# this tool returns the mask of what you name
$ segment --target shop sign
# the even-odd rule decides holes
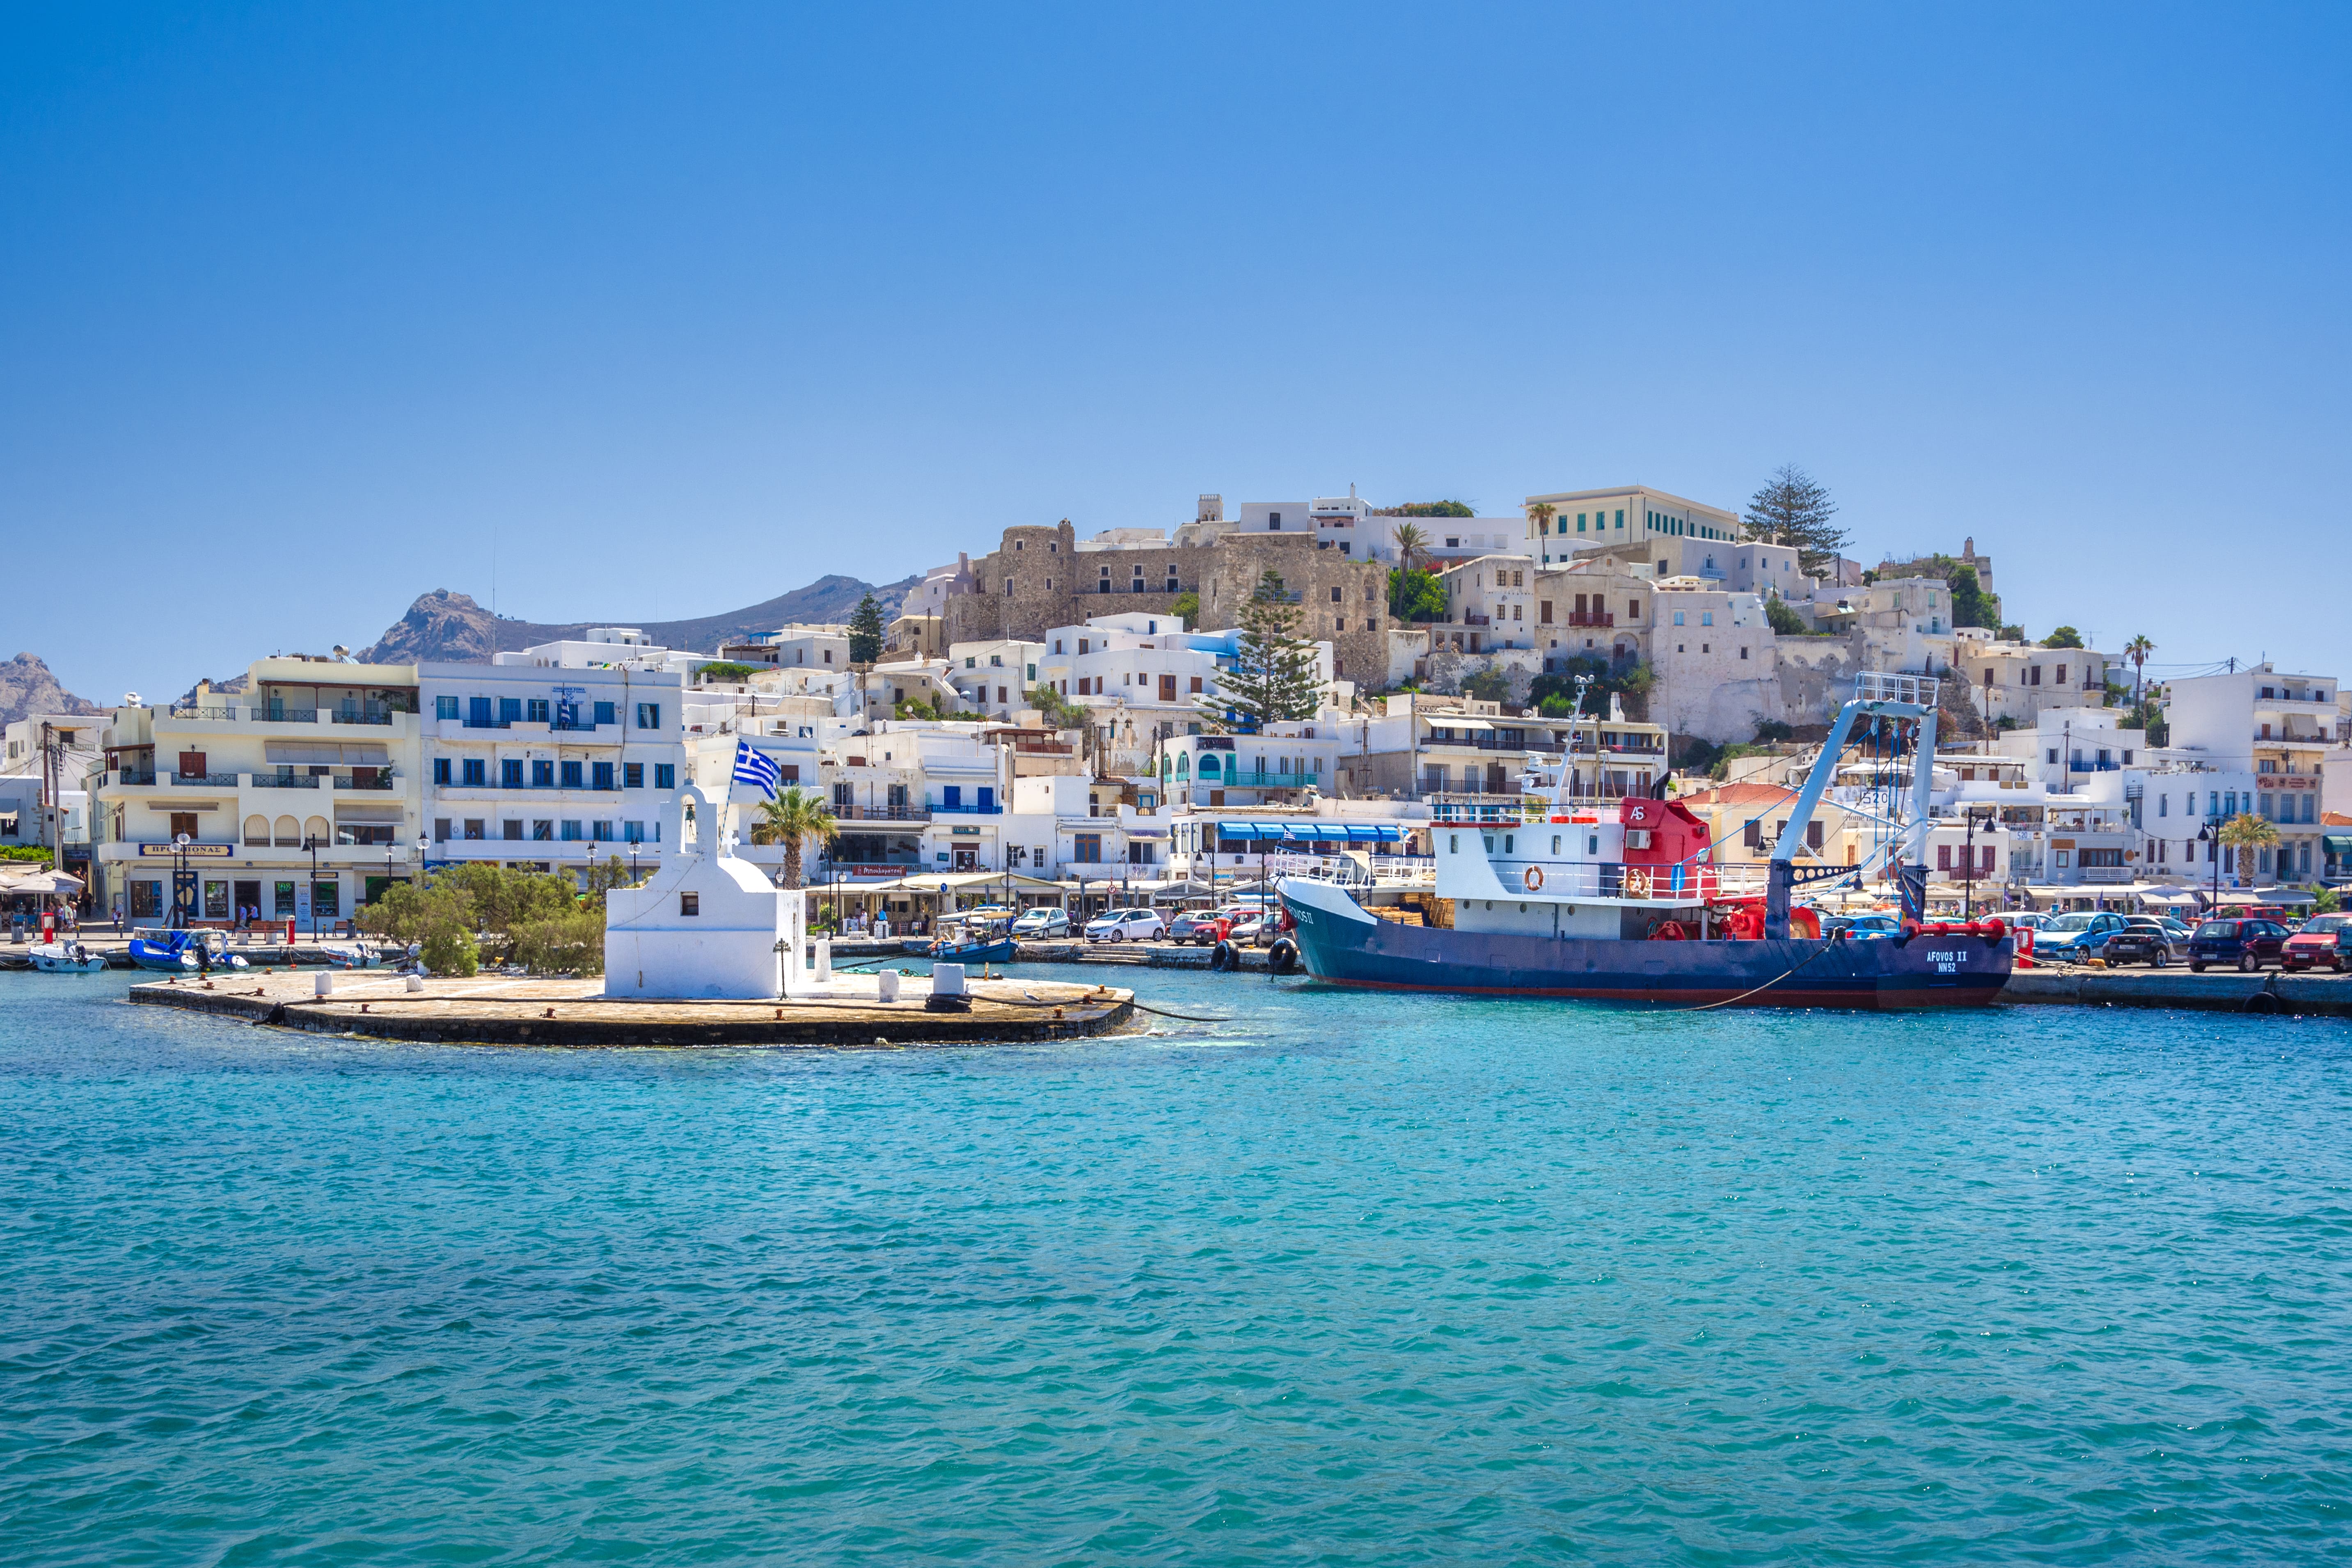
[[[235,847],[227,844],[208,844],[192,843],[185,846],[150,843],[139,845],[141,858],[170,858],[183,853],[193,858],[231,858]]]

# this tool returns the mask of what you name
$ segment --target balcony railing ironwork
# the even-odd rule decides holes
[[[373,776],[364,776],[356,773],[351,776],[335,776],[332,786],[338,790],[392,791],[396,787],[389,771]]]
[[[1572,611],[1568,615],[1566,624],[1572,627],[1593,628],[1609,628],[1614,626],[1614,612],[1601,611]]]
[[[157,782],[157,773],[152,770],[139,770],[126,769],[117,771],[113,776],[113,782],[119,785],[152,785]]]
[[[332,721],[337,724],[378,725],[387,726],[393,723],[393,715],[397,710],[365,709],[335,710],[331,715]]]
[[[173,785],[231,788],[237,786],[238,774],[233,772],[223,773],[219,772],[190,773],[173,771],[171,775]]]
[[[247,707],[244,712],[248,721],[265,722],[315,723],[318,716],[316,708],[291,708],[272,705]]]
[[[169,711],[169,717],[177,720],[195,720],[217,721],[234,721],[237,716],[238,710],[234,706],[184,705],[173,705]]]
[[[319,778],[315,775],[285,773],[257,773],[250,777],[253,787],[263,788],[298,788],[317,789],[320,785]]]
[[[1001,804],[960,803],[956,804],[931,804],[925,808],[930,813],[944,815],[975,815],[992,816],[1004,814],[1004,806]]]

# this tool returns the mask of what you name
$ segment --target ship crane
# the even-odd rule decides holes
[[[1789,939],[1790,896],[1800,883],[1858,875],[1883,855],[1896,859],[1903,918],[1917,922],[1925,916],[1925,843],[1929,830],[1938,681],[1931,678],[1878,672],[1857,673],[1853,698],[1843,705],[1774,846],[1769,861],[1764,933],[1768,940]],[[1793,855],[1835,773],[1856,721],[1864,719],[1916,720],[1919,730],[1915,748],[1910,820],[1864,865],[1798,869]]]

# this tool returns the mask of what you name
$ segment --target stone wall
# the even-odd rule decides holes
[[[1078,552],[1074,528],[1066,521],[1056,526],[1006,529],[997,550],[971,563],[975,592],[949,597],[943,616],[946,643],[1007,637],[1038,640],[1052,626],[1077,624],[1092,615],[1171,613],[1181,592],[1196,593],[1202,601],[1198,630],[1233,627],[1265,569],[1272,567],[1299,599],[1301,637],[1334,644],[1335,677],[1371,688],[1386,682],[1390,665],[1386,619],[1387,568],[1318,548],[1310,535],[1227,534],[1209,543]],[[1133,593],[1134,567],[1142,565],[1145,593]],[[1104,566],[1110,568],[1111,592],[1101,592]],[[1165,591],[1172,574],[1178,591]]]

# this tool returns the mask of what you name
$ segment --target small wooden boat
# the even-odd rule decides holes
[[[101,972],[109,966],[103,956],[92,953],[78,942],[62,942],[31,947],[28,953],[32,964],[38,972],[52,973],[92,973]]]
[[[1015,958],[1015,943],[1007,922],[961,924],[942,932],[928,950],[928,956],[936,961],[971,965],[1010,963]]]

